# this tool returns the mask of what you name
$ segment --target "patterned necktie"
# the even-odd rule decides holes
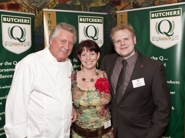
[[[123,66],[119,75],[118,82],[117,80],[116,93],[116,99],[117,105],[119,103],[122,97],[123,93],[124,79],[125,79],[126,65],[127,64],[126,60],[122,60],[122,62]]]

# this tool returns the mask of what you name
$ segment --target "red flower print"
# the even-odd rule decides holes
[[[97,79],[97,80],[95,84],[95,88],[99,90],[99,92],[103,92],[108,93],[110,90],[110,85],[107,79],[108,78],[101,78]]]

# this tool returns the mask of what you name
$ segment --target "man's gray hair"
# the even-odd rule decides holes
[[[76,43],[77,38],[76,31],[75,27],[72,25],[64,22],[60,22],[62,23],[57,24],[52,31],[52,33],[50,35],[50,39],[52,39],[58,37],[59,31],[62,29],[70,32],[74,34],[74,43]]]

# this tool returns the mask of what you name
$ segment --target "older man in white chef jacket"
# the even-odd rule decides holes
[[[14,75],[10,91],[7,98],[6,105],[5,113],[6,123],[4,128],[7,138],[69,138],[70,132],[70,128],[72,120],[72,111],[71,88],[71,80],[72,64],[68,58],[73,48],[73,46],[76,41],[76,32],[75,27],[71,25],[63,22],[56,25],[51,34],[49,39],[50,45],[43,50],[29,55],[20,61],[16,66]],[[74,119],[76,118],[75,113],[73,111]]]

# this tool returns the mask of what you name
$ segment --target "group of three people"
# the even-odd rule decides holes
[[[72,121],[72,138],[161,138],[168,124],[171,110],[170,93],[166,80],[164,67],[162,63],[143,56],[135,49],[136,39],[133,28],[128,25],[121,24],[114,27],[111,32],[111,38],[114,45],[115,53],[110,55],[106,55],[102,60],[101,69],[97,69],[97,64],[100,57],[101,51],[97,43],[91,40],[85,40],[80,43],[76,50],[77,58],[81,64],[81,70],[74,72],[70,60],[68,57],[71,53],[76,40],[76,31],[73,25],[62,22],[55,26],[49,40],[50,45],[43,50],[29,55],[22,59],[16,66],[11,88],[6,101],[5,118],[6,122],[4,128],[7,138],[69,138],[71,133],[71,123]],[[117,95],[117,84],[122,68],[122,62],[123,58],[127,62],[125,70],[125,77],[121,83],[122,87],[121,97]],[[118,96],[120,99],[118,103]]]

